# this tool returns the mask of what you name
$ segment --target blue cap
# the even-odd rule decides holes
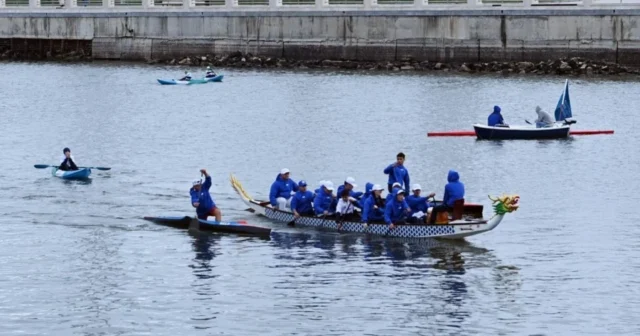
[[[306,181],[302,180],[300,182],[299,180],[298,186],[301,187],[306,187],[307,185]]]

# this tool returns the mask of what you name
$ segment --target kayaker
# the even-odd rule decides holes
[[[193,186],[190,190],[191,202],[196,211],[198,219],[207,220],[208,216],[215,216],[216,221],[221,221],[221,212],[212,198],[209,191],[212,184],[211,177],[205,169],[201,169],[200,173],[205,176],[205,182],[203,183],[199,180],[193,182]]]
[[[355,192],[354,190],[357,186],[355,183],[355,179],[352,177],[347,177],[343,185],[339,186],[337,190],[337,195],[342,195],[343,190],[348,190],[349,192],[350,197],[354,198],[354,199],[358,200],[362,197],[363,193],[364,192]],[[357,204],[355,204],[359,207],[361,206]]]
[[[298,191],[298,187],[294,181],[290,179],[290,172],[288,168],[283,168],[278,176],[277,176],[270,189],[270,204],[280,210],[286,211],[285,210],[290,207],[291,198],[293,193]]]
[[[315,196],[314,201],[314,210],[316,215],[321,217],[325,217],[333,215],[333,213],[331,210],[331,206],[334,200],[333,192],[334,188],[332,181],[322,181],[322,185]]]
[[[390,202],[385,205],[384,219],[386,223],[390,226],[390,229],[394,229],[396,226],[405,224],[407,215],[409,214],[411,210],[406,201],[403,189],[398,189],[393,192],[393,196]]]
[[[438,212],[447,211],[451,212],[453,209],[454,202],[461,199],[464,199],[465,192],[465,188],[463,183],[459,181],[459,173],[453,170],[449,170],[447,178],[448,182],[445,187],[443,199],[442,204],[433,207],[430,217],[429,224],[435,224]]]
[[[553,126],[554,122],[550,115],[547,112],[543,110],[538,106],[536,106],[536,112],[538,116],[539,117],[535,120],[536,128],[544,128]]]
[[[192,79],[192,75],[188,71],[185,71],[185,76],[179,80],[183,81],[190,81]]]
[[[401,152],[397,154],[395,163],[389,165],[388,167],[383,170],[385,174],[389,175],[388,182],[388,189],[391,194],[392,190],[392,185],[397,182],[405,189],[405,193],[408,193],[409,188],[410,184],[410,180],[408,170],[404,167],[405,157],[404,153]]]
[[[64,148],[63,151],[64,156],[62,157],[60,161],[61,161],[60,165],[58,168],[59,170],[68,171],[74,170],[78,170],[78,168],[76,165],[72,156],[69,148]]]
[[[426,197],[421,197],[421,186],[418,184],[414,184],[411,189],[413,194],[406,197],[407,203],[411,209],[408,221],[416,223],[425,223],[428,208],[432,206],[429,204],[428,199],[435,196],[435,193],[431,193]]]
[[[207,66],[205,77],[208,78],[216,77],[216,73],[214,72],[210,66]]]
[[[336,208],[336,214],[338,225],[338,229],[340,229],[343,222],[353,220],[351,219],[355,216],[354,212],[355,208],[354,204],[355,204],[357,200],[350,196],[350,190],[344,189],[340,195],[340,199],[338,201]]]
[[[382,221],[384,218],[385,203],[381,195],[384,188],[377,184],[372,187],[370,196],[365,199],[363,203],[362,210],[362,221],[366,224],[377,221]]]
[[[503,117],[501,114],[501,108],[498,106],[494,106],[493,112],[489,115],[488,120],[488,126],[497,127],[509,127],[504,121]]]
[[[298,182],[298,190],[291,200],[291,209],[293,210],[295,218],[299,218],[301,216],[314,216],[313,205],[313,200],[314,196],[313,192],[307,190],[307,182],[303,180]]]

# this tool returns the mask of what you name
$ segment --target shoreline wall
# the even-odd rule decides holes
[[[302,60],[347,60],[373,62],[408,60],[438,62],[490,62],[495,61],[534,62],[577,57],[629,65],[640,65],[640,9],[536,9],[417,10],[369,11],[362,10],[328,11],[201,11],[185,10],[161,11],[147,10],[129,11],[101,9],[42,11],[24,10],[0,11],[0,49],[18,40],[27,45],[29,40],[82,41],[75,43],[91,53],[93,59],[136,60],[163,60],[202,55],[225,55],[237,52],[258,56]],[[26,46],[27,50],[46,50],[46,43],[38,42],[41,49]]]

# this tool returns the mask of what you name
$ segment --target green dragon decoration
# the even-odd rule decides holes
[[[494,210],[495,215],[494,216],[498,215],[502,215],[516,211],[519,207],[519,195],[506,195],[499,197],[492,198],[489,194],[488,198],[493,202],[492,206]]]

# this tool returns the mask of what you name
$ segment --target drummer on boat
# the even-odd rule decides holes
[[[290,172],[288,168],[283,168],[280,173],[272,184],[270,190],[270,204],[274,207],[280,210],[286,211],[287,208],[291,208],[291,202],[292,194],[298,191],[298,186],[290,177]]]
[[[200,173],[205,176],[205,180],[204,184],[199,180],[193,182],[193,186],[190,190],[191,202],[193,207],[196,208],[197,218],[203,220],[207,220],[208,216],[215,216],[216,221],[221,221],[221,211],[216,205],[209,192],[212,182],[211,177],[205,169],[201,169]]]
[[[510,127],[504,122],[504,118],[501,114],[501,109],[497,104],[494,108],[493,112],[489,115],[488,120],[488,126],[493,127]]]
[[[64,154],[60,161],[61,161],[60,165],[59,165],[58,169],[64,171],[69,171],[78,170],[78,168],[76,165],[72,156],[69,148],[64,148],[63,150],[63,154]]]
[[[453,207],[455,202],[459,200],[463,200],[465,195],[465,188],[463,183],[459,181],[459,173],[453,170],[450,170],[447,177],[448,182],[445,187],[442,204],[436,206],[432,209],[429,220],[429,224],[435,224],[437,217],[437,213],[445,211],[449,212],[453,211]]]

